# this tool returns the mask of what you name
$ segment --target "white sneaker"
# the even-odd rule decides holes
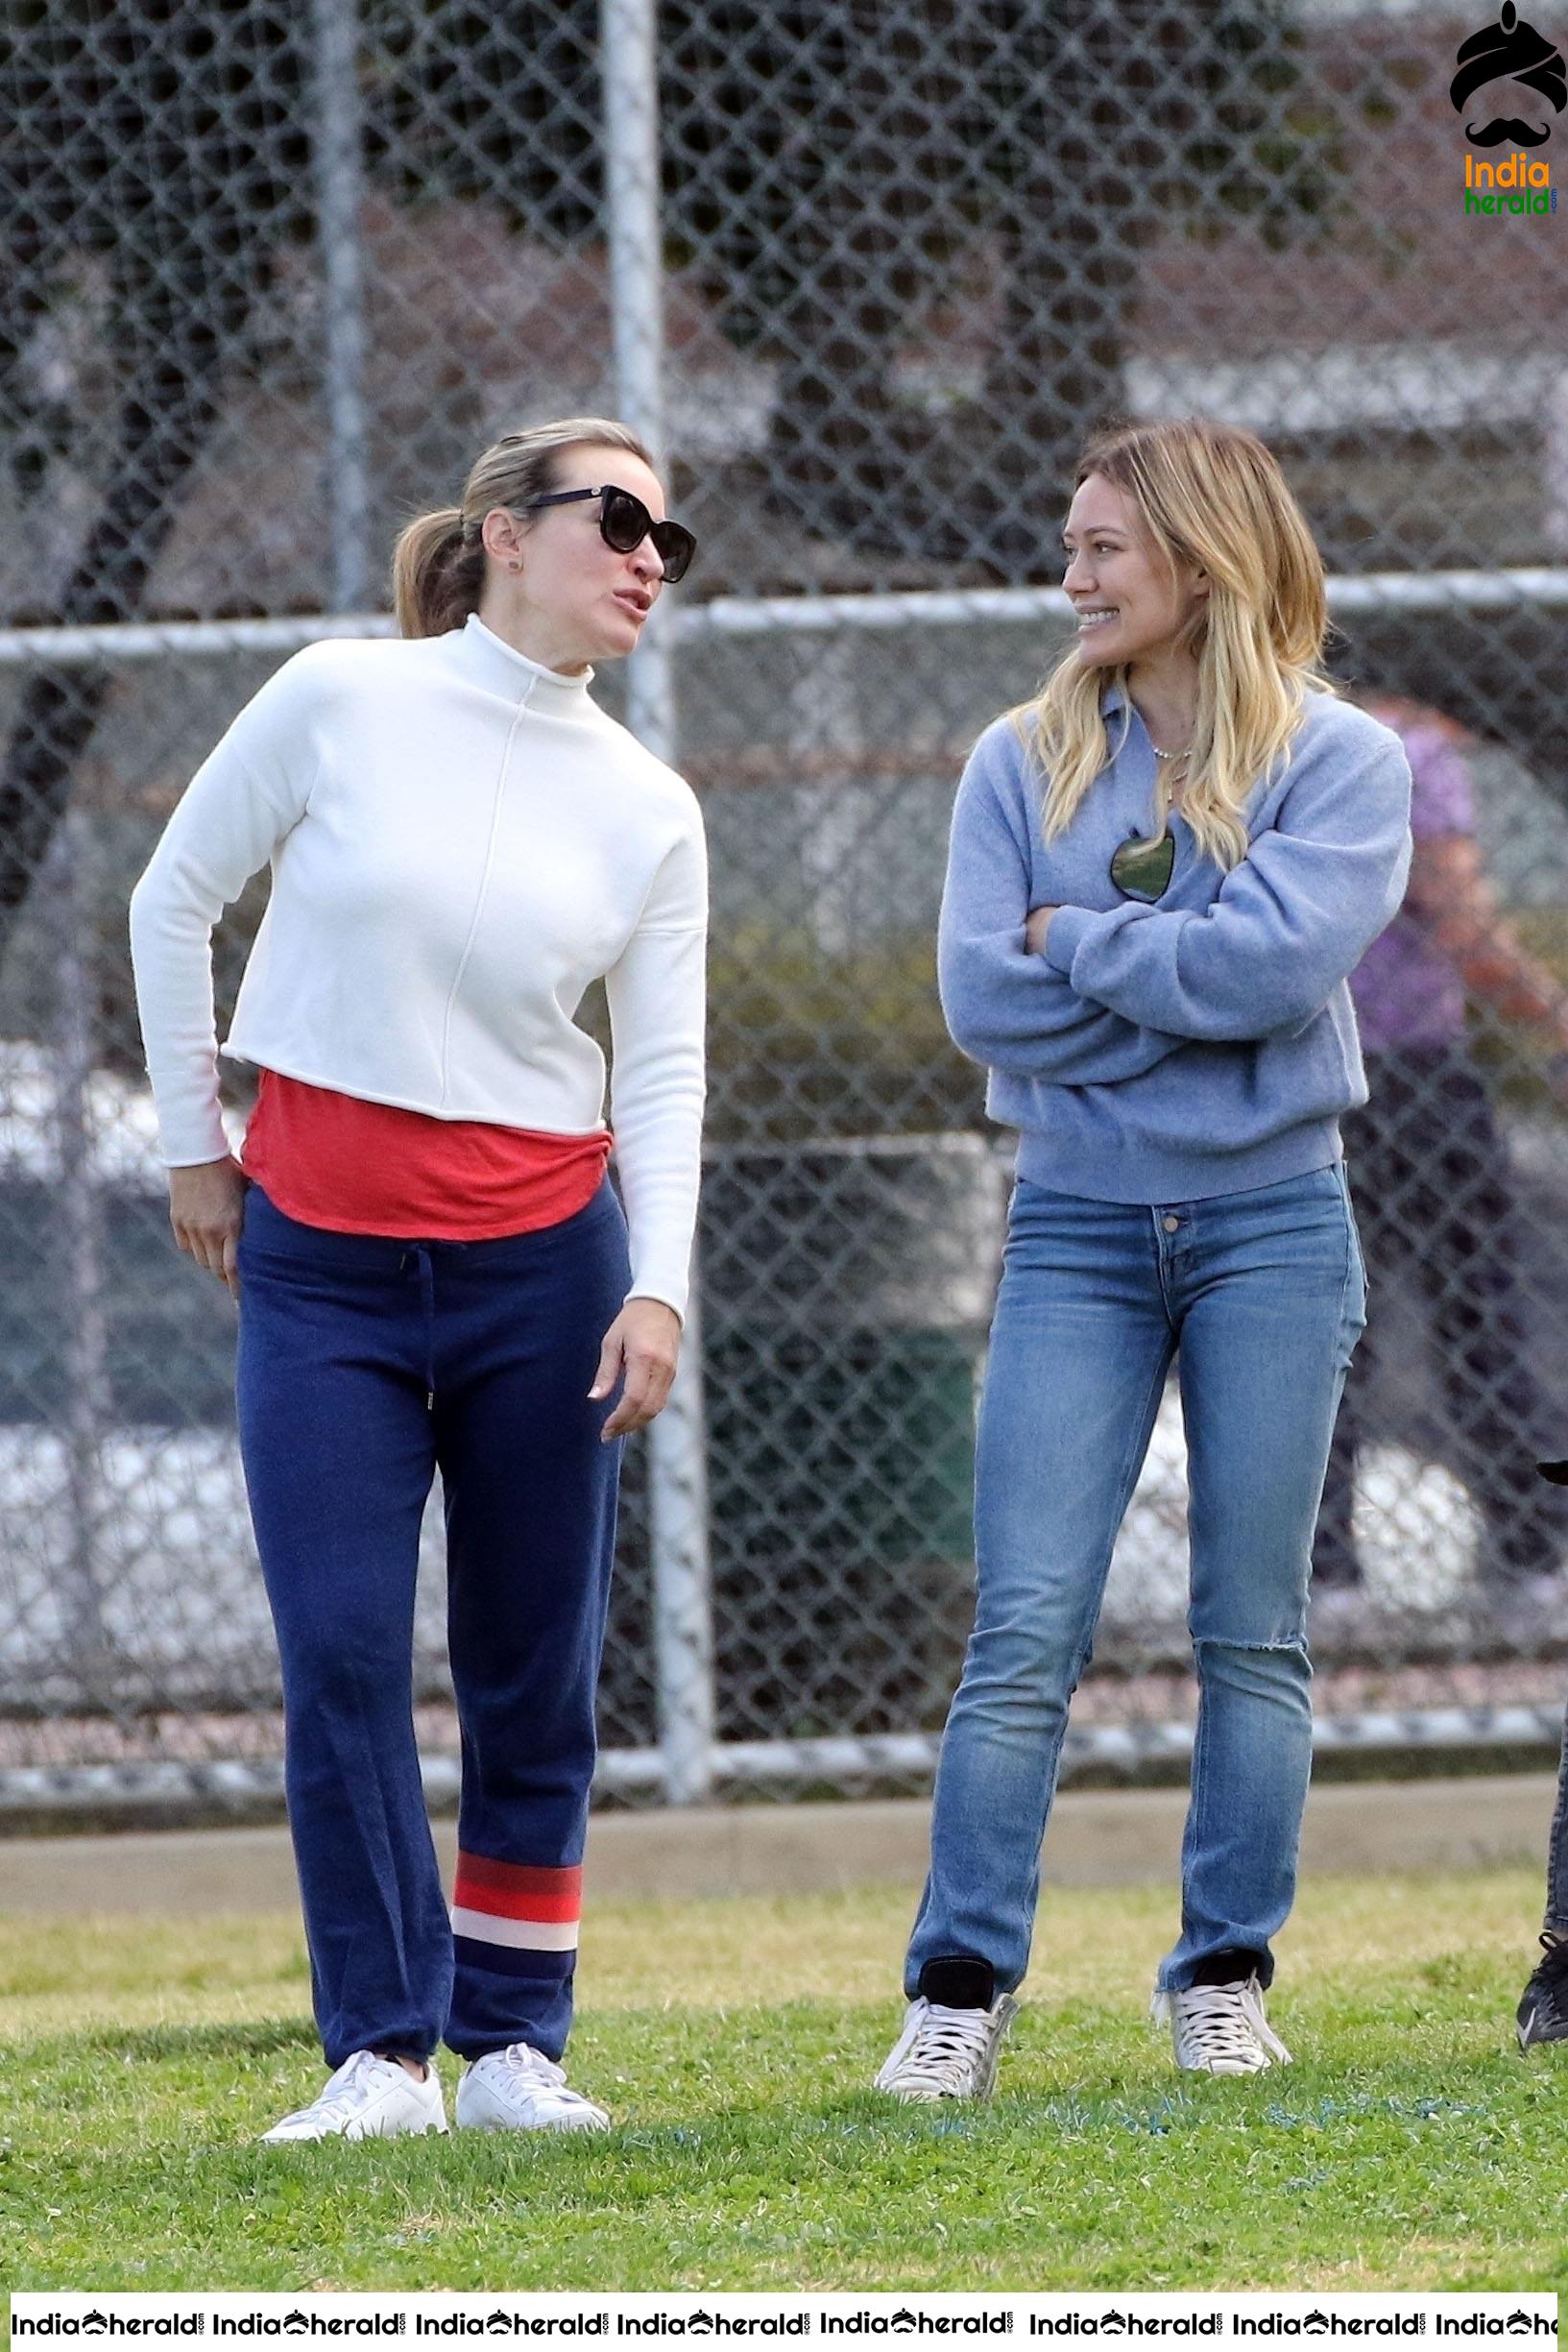
[[[315,2101],[286,2116],[260,2138],[263,2144],[320,2141],[336,2135],[350,2140],[447,2131],[441,2083],[432,2064],[422,2081],[415,2079],[398,2062],[362,2050],[353,2054],[330,2075]]]
[[[462,2076],[457,2095],[454,2119],[459,2126],[494,2130],[597,2130],[609,2127],[608,2113],[568,2087],[563,2068],[524,2042],[518,2042],[472,2062]]]
[[[1246,1979],[1223,1984],[1195,1985],[1181,1991],[1156,1993],[1151,2013],[1156,2023],[1171,2022],[1175,2059],[1179,2068],[1223,2075],[1247,2073],[1292,2061],[1290,2052],[1266,2023],[1261,1983],[1255,1973]]]
[[[990,2009],[948,2007],[918,1997],[907,2007],[901,2036],[875,2079],[875,2087],[904,2101],[932,2102],[948,2098],[982,2100],[991,2097],[995,2083],[1000,2047],[1019,2007],[1010,1995],[1001,1994]]]

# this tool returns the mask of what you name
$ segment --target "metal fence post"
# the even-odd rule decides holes
[[[360,611],[368,593],[368,426],[364,386],[366,347],[361,244],[362,162],[355,0],[313,0],[317,114],[315,171],[319,239],[325,285],[325,360],[327,419],[327,493],[333,553],[331,597],[337,613]]]
[[[714,1702],[700,1306],[695,1265],[679,1372],[669,1402],[649,1431],[649,1481],[659,1742],[667,1803],[693,1804],[709,1796],[712,1778]],[[664,455],[663,269],[655,0],[602,0],[601,34],[605,187],[617,408],[661,465]],[[658,757],[673,759],[676,745],[675,673],[669,614],[657,608],[628,672],[628,724]]]
[[[101,1195],[94,1164],[95,1141],[90,1095],[95,1043],[91,939],[93,837],[90,821],[80,810],[69,811],[57,832],[45,873],[59,990],[51,1062],[53,1128],[59,1173],[55,1202],[62,1315],[65,1394],[61,1428],[67,1535],[61,1595],[67,1657],[82,1699],[89,1706],[112,1702],[117,1671],[105,1623],[99,1540],[108,1506],[103,1474],[103,1443],[111,1418],[108,1388]]]

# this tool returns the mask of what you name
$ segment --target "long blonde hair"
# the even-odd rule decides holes
[[[1253,785],[1288,748],[1303,717],[1307,692],[1336,691],[1320,667],[1328,627],[1322,561],[1308,524],[1271,452],[1249,431],[1200,418],[1113,426],[1089,441],[1077,465],[1075,487],[1095,473],[1125,495],[1156,552],[1167,564],[1194,563],[1208,575],[1210,589],[1180,639],[1197,657],[1197,712],[1181,809],[1202,851],[1227,871],[1245,856],[1248,836],[1241,812]],[[1108,673],[1083,664],[1073,646],[1053,669],[1037,697],[1013,714],[1045,771],[1043,832],[1049,841],[1063,830],[1114,752],[1099,706]],[[1128,670],[1121,666],[1108,674],[1127,699]]]
[[[410,521],[398,535],[392,558],[393,599],[399,631],[406,638],[431,637],[461,625],[479,604],[488,559],[480,535],[485,515],[497,506],[519,510],[557,488],[559,458],[567,449],[591,444],[621,449],[653,468],[648,450],[630,427],[615,422],[588,416],[555,421],[503,436],[485,450],[470,469],[459,504],[427,512]]]

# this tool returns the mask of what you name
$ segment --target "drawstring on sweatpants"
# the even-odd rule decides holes
[[[434,1394],[433,1346],[434,1343],[434,1297],[433,1263],[428,1245],[416,1243],[403,1249],[399,1259],[399,1273],[406,1271],[410,1257],[416,1261],[419,1272],[425,1335],[426,1408],[433,1411]]]

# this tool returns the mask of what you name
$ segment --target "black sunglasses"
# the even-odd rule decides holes
[[[695,554],[697,543],[689,530],[674,521],[655,521],[643,500],[615,485],[553,494],[533,500],[520,511],[529,512],[561,504],[597,498],[602,501],[599,518],[599,532],[606,545],[618,553],[630,554],[649,537],[662,562],[664,581],[673,586],[685,576]]]
[[[1153,839],[1135,836],[1122,842],[1112,856],[1109,871],[1112,884],[1126,896],[1150,903],[1159,900],[1169,885],[1173,871],[1175,841],[1168,825]]]

